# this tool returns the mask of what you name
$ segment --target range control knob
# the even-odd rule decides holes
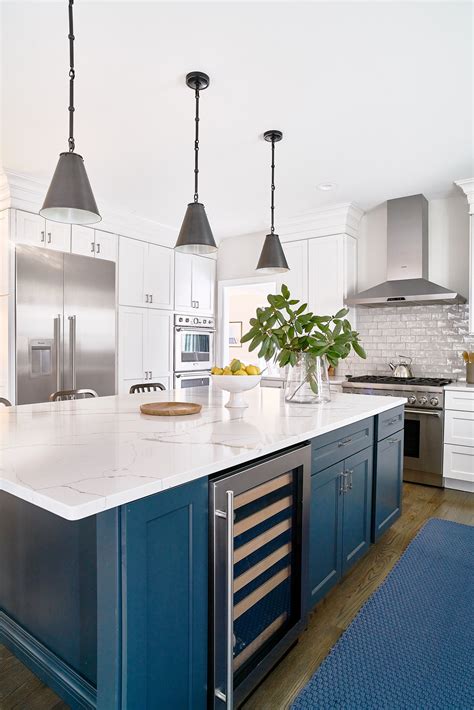
[[[189,320],[191,319],[187,318],[185,320],[186,323],[189,323]]]
[[[439,403],[439,399],[438,398],[433,396],[433,397],[430,398],[430,402],[431,406],[436,407],[437,407]]]
[[[426,396],[424,395],[422,395],[419,400],[420,404],[422,405],[426,405],[428,402],[428,400]]]
[[[194,317],[193,322],[195,325],[199,324],[199,320],[198,318],[195,318]]]
[[[414,405],[415,404],[417,400],[416,396],[412,394],[408,396],[408,402],[410,405]]]
[[[179,317],[178,321],[181,322],[183,321],[183,318],[181,317]]]

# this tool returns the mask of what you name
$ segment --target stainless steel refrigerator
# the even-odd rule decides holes
[[[34,247],[18,245],[16,256],[16,403],[21,404],[47,401],[50,395],[57,390],[81,388],[91,388],[101,395],[115,394],[116,311],[115,306],[115,264],[109,261]]]

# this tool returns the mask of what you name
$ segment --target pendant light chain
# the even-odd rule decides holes
[[[69,134],[68,143],[70,152],[74,152],[75,148],[74,131],[74,81],[75,77],[74,58],[74,39],[75,39],[73,31],[73,4],[74,0],[69,0],[68,12],[69,18],[69,32],[68,36],[69,42],[70,67],[69,74],[69,124]]]
[[[273,138],[271,142],[272,146],[272,152],[271,175],[271,234],[274,234],[275,229],[274,224],[274,213],[275,207],[274,203],[275,183],[274,174],[275,176],[275,141]]]
[[[199,88],[196,88],[195,95],[196,102],[195,123],[195,139],[194,146],[195,158],[194,177],[195,175],[194,184],[194,202],[197,203],[199,198],[198,195],[198,181],[199,167],[198,163],[199,143],[199,101],[200,97]]]

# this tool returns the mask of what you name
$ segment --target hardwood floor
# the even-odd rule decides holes
[[[474,494],[405,484],[404,491],[403,514],[395,524],[342,581],[318,606],[311,616],[307,630],[303,633],[298,643],[269,675],[243,706],[242,710],[282,710],[289,707],[299,690],[305,685],[319,665],[367,599],[383,580],[425,521],[432,516],[474,525]],[[17,660],[5,647],[0,646],[0,710],[67,710],[68,706]]]

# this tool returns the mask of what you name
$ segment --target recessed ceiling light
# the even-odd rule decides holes
[[[337,186],[336,183],[328,182],[324,183],[322,183],[317,186],[319,190],[326,191],[332,190],[333,189]]]

